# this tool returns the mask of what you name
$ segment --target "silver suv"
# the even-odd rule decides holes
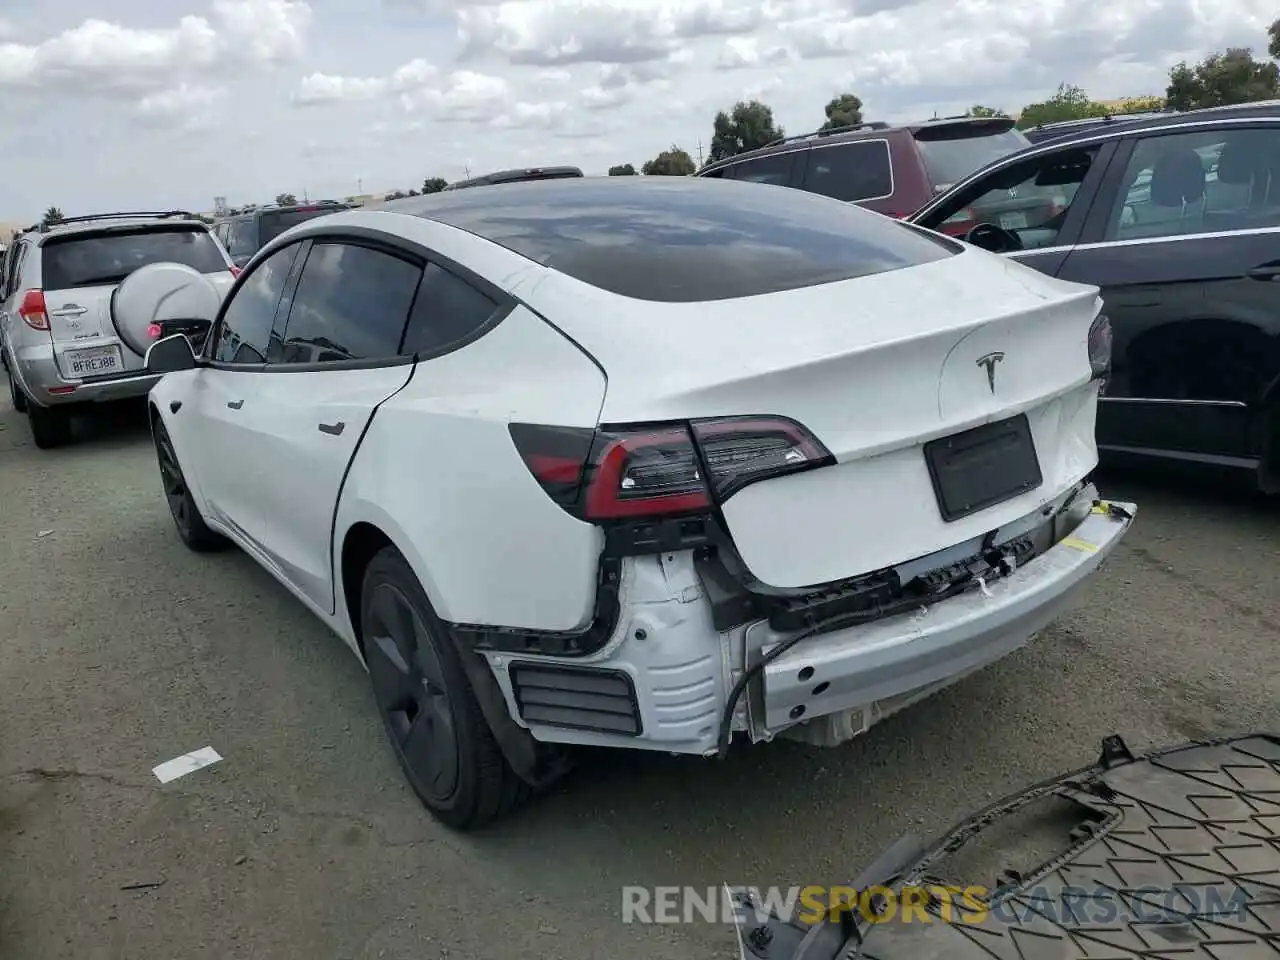
[[[158,378],[145,372],[143,356],[151,340],[181,331],[198,340],[207,332],[177,324],[171,328],[137,331],[123,330],[114,318],[113,301],[116,288],[134,270],[153,263],[178,262],[205,274],[225,295],[238,271],[205,222],[192,214],[178,211],[158,213],[119,213],[69,218],[52,225],[39,225],[16,237],[0,263],[0,354],[15,409],[27,413],[35,444],[44,450],[69,442],[72,413],[92,403],[145,395]]]

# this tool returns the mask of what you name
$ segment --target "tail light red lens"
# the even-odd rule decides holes
[[[1099,314],[1092,323],[1088,336],[1088,353],[1093,379],[1106,379],[1111,369],[1113,338],[1111,325],[1106,314]]]
[[[672,516],[705,512],[751,483],[835,462],[831,454],[802,426],[786,418],[760,416],[715,419],[657,426],[625,426],[597,431],[513,423],[509,430],[522,458],[548,495],[572,514],[590,522]]]
[[[18,309],[19,315],[29,327],[38,330],[48,331],[50,327],[45,299],[42,290],[33,289],[26,292]]]
[[[233,278],[237,278],[242,272],[242,268],[233,265],[228,268],[228,270],[231,274]]]

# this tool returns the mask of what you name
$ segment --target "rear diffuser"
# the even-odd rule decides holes
[[[1112,960],[1141,957],[1153,960],[1277,960],[1280,956],[1280,737],[1256,736],[1194,743],[1134,758],[1119,736],[1107,737],[1096,765],[1037,785],[962,822],[928,848],[905,836],[849,886],[862,896],[843,898],[848,906],[820,924],[767,914],[739,896],[737,906],[740,954],[746,960]],[[1055,803],[1072,813],[1054,853],[1028,870],[997,869],[994,876],[957,875],[948,862],[965,859],[962,851],[1036,803]]]

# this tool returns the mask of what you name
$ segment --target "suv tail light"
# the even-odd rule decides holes
[[[1108,317],[1104,314],[1099,314],[1092,323],[1088,336],[1088,353],[1093,379],[1098,380],[1105,380],[1110,371],[1112,356],[1112,330]]]
[[[573,515],[590,522],[661,517],[706,512],[752,482],[834,463],[834,456],[800,424],[783,417],[747,416],[650,426],[631,425],[598,430],[511,423],[510,434],[526,465],[549,496]]]
[[[228,267],[228,272],[233,276],[231,277],[236,278],[242,273],[242,268],[234,265]]]
[[[48,331],[50,327],[45,299],[42,290],[33,289],[26,292],[18,309],[19,315],[29,327],[38,330]]]

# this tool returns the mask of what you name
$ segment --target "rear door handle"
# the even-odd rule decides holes
[[[1280,261],[1275,261],[1257,266],[1247,271],[1246,274],[1247,278],[1263,281],[1268,281],[1273,280],[1280,276]]]
[[[51,316],[62,317],[78,316],[87,312],[87,308],[79,305],[69,304],[69,305],[51,312]]]
[[[341,435],[345,428],[345,424],[342,420],[332,424],[322,423],[318,424],[318,429],[322,432],[326,434],[337,436]]]
[[[244,400],[239,400],[237,401],[227,401],[227,407],[234,410],[239,410],[243,406]]]

